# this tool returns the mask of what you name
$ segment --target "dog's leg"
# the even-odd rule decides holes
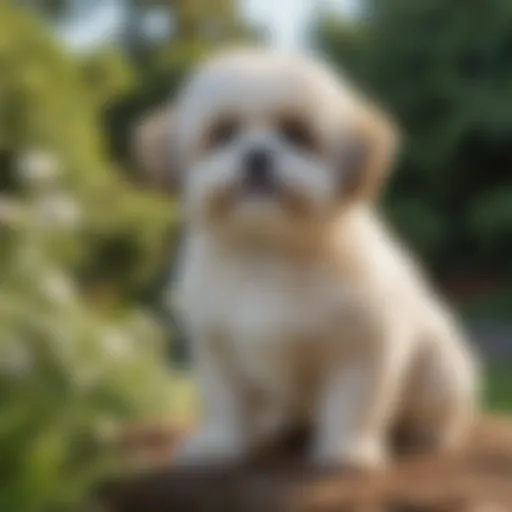
[[[431,327],[429,350],[420,360],[411,376],[411,381],[408,391],[405,406],[408,436],[421,448],[432,450],[454,450],[463,443],[474,418],[477,407],[479,391],[479,371],[477,359],[471,353],[468,344],[456,327],[442,318],[440,322],[436,322]]]
[[[376,469],[385,465],[387,461],[387,436],[389,427],[397,408],[397,400],[405,380],[408,365],[411,359],[411,342],[405,334],[393,332],[394,336],[381,336],[374,332],[378,338],[373,340],[372,350],[349,363],[346,361],[338,366],[334,365],[328,377],[325,389],[321,397],[313,448],[313,460],[320,466],[337,466],[355,469]]]
[[[176,460],[178,464],[194,464],[236,462],[247,454],[248,445],[246,417],[242,395],[242,386],[236,380],[229,363],[223,357],[224,352],[220,349],[219,340],[202,339],[200,344],[194,345],[193,363],[197,381],[202,417],[198,430],[187,439],[178,450]]]

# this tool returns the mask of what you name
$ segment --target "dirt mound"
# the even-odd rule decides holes
[[[267,512],[337,511],[344,512],[512,512],[512,423],[500,418],[484,418],[479,422],[465,450],[456,456],[446,457],[402,455],[385,474],[369,476],[314,472],[298,460],[297,449],[301,442],[300,437],[282,445],[279,450],[267,451],[260,458],[243,468],[226,468],[219,470],[184,472],[159,464],[163,459],[169,461],[177,437],[165,431],[145,430],[130,434],[127,445],[132,453],[158,466],[123,478],[108,485],[105,490],[103,503],[106,510],[114,512],[204,511]]]

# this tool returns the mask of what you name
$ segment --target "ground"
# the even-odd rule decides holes
[[[175,438],[163,432],[133,434],[131,447],[153,460],[155,467],[123,478],[110,484],[104,491],[102,503],[105,510],[113,512],[207,511],[246,512],[254,511],[299,512],[303,511],[376,512],[504,512],[512,510],[512,425],[506,419],[495,416],[482,416],[469,442],[463,451],[456,456],[403,456],[383,475],[354,475],[343,473],[319,473],[307,468],[293,452],[266,454],[265,459],[244,467],[209,471],[179,471],[171,468],[170,464]],[[132,443],[138,435],[138,442]]]
[[[180,472],[171,468],[172,452],[177,440],[186,434],[176,424],[136,428],[126,437],[123,447],[144,470],[129,474],[106,487],[103,502],[107,511],[116,512],[203,511],[268,511],[411,512],[503,512],[512,510],[512,422],[506,418],[505,410],[512,411],[512,373],[507,365],[494,364],[490,367],[485,394],[486,402],[493,413],[483,413],[469,441],[463,451],[456,456],[446,457],[401,455],[389,471],[380,475],[353,475],[337,473],[317,473],[306,467],[293,449],[266,452],[259,460],[245,467],[205,472]],[[174,413],[179,422],[187,422],[193,414],[193,391],[188,378],[178,377],[175,389]]]

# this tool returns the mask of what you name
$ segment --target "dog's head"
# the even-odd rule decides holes
[[[145,122],[140,129],[137,146],[155,183],[171,188],[179,186],[187,219],[192,224],[246,234],[300,232],[308,226],[314,227],[338,214],[342,208],[356,201],[372,201],[384,180],[396,147],[396,132],[385,116],[360,96],[343,80],[315,61],[299,57],[261,51],[238,51],[220,56],[204,65],[186,84],[172,107]]]

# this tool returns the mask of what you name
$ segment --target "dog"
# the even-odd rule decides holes
[[[143,122],[136,131],[135,153],[154,185],[180,193],[186,236],[181,250],[179,272],[181,311],[191,344],[192,359],[203,413],[199,430],[182,444],[176,460],[184,464],[243,461],[259,443],[294,425],[309,425],[313,434],[308,451],[311,461],[319,466],[372,470],[384,467],[390,460],[390,431],[399,425],[417,439],[429,439],[437,450],[451,450],[460,445],[472,423],[477,407],[479,364],[454,317],[432,289],[413,258],[384,224],[375,206],[397,154],[400,136],[391,119],[350,83],[313,57],[256,49],[242,49],[223,52],[202,65],[183,86],[172,105]]]

